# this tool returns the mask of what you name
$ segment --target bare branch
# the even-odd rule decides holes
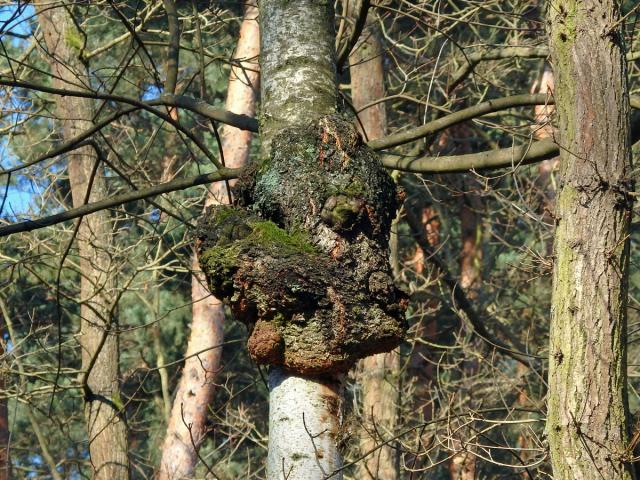
[[[529,164],[552,158],[558,155],[559,149],[556,143],[550,140],[544,140],[531,144],[464,155],[446,156],[435,157],[431,156],[412,159],[408,158],[401,158],[397,159],[390,156],[383,158],[382,162],[385,167],[393,169],[417,173],[456,173],[476,170],[495,169]]]
[[[367,143],[373,150],[382,150],[411,142],[432,134],[440,132],[452,126],[481,116],[490,113],[514,107],[550,104],[554,104],[554,99],[546,94],[524,94],[495,99],[486,101],[473,106],[450,114],[425,124],[419,127],[408,131],[390,135]]]
[[[194,177],[182,178],[154,186],[117,195],[70,210],[38,219],[8,225],[0,228],[0,238],[14,233],[31,231],[42,228],[87,215],[101,210],[118,206],[132,201],[149,198],[162,194],[185,189],[191,187],[219,181],[237,178],[241,173],[243,169],[229,169],[223,168],[212,173],[199,175]]]
[[[221,122],[243,130],[248,130],[254,132],[258,132],[258,123],[256,119],[243,115],[235,114],[225,110],[213,107],[204,101],[185,96],[177,96],[165,95],[160,98],[146,102],[137,99],[124,96],[107,94],[96,92],[62,89],[21,81],[14,80],[5,76],[0,76],[0,85],[38,91],[57,95],[88,98],[111,101],[128,104],[158,115],[158,110],[152,107],[159,106],[177,107],[192,111],[209,119]],[[167,119],[162,115],[163,120]]]

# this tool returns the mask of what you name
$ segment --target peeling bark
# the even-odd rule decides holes
[[[206,287],[206,278],[200,269],[197,255],[195,251],[192,260],[192,321],[185,362],[173,405],[162,451],[158,480],[173,480],[192,477],[198,460],[197,449],[206,436],[207,409],[215,392],[214,380],[221,368],[222,345],[224,341],[225,308],[223,303],[211,294]],[[246,3],[238,41],[234,57],[241,65],[232,67],[230,75],[225,108],[232,113],[255,116],[255,103],[259,80],[257,57],[259,53],[259,29],[257,20],[258,8]],[[252,133],[225,124],[222,133],[222,147],[226,166],[232,168],[242,167],[248,162]],[[205,203],[205,208],[212,205],[229,203],[227,182],[216,182],[210,188]]]
[[[631,175],[629,104],[622,33],[620,29],[620,2],[612,0],[596,1],[554,0],[549,7],[551,47],[556,85],[556,106],[559,120],[560,168],[561,181],[556,208],[555,258],[551,317],[547,432],[554,475],[557,480],[610,479],[632,479],[634,475],[626,450],[628,439],[626,380],[626,318],[629,251],[629,229],[632,205],[628,192],[633,189]]]

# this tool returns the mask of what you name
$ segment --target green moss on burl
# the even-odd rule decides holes
[[[271,245],[277,248],[282,253],[288,251],[293,254],[298,253],[314,253],[315,249],[310,242],[307,233],[300,231],[295,231],[290,233],[280,228],[274,223],[270,221],[249,221],[249,226],[253,228],[253,232],[245,240],[254,244],[259,244],[263,246],[267,246]]]

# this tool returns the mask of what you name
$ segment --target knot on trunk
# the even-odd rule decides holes
[[[374,154],[362,141],[352,124],[339,117],[326,117],[309,125],[283,131],[272,143],[272,155],[255,170],[254,174],[240,182],[235,195],[239,205],[211,207],[200,221],[197,233],[201,267],[207,277],[211,291],[228,303],[235,317],[247,325],[251,332],[248,344],[250,353],[257,363],[283,366],[299,374],[319,374],[346,371],[361,357],[393,349],[402,341],[405,331],[405,296],[394,286],[388,262],[388,237],[396,206],[395,185]]]

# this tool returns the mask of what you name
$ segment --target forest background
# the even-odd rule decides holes
[[[110,393],[110,407],[124,420],[129,478],[153,478],[162,471],[169,429],[185,436],[192,478],[264,478],[269,438],[267,367],[256,364],[246,350],[247,329],[228,314],[210,329],[221,331],[202,349],[186,350],[198,307],[207,302],[194,256],[194,229],[206,203],[228,203],[227,183],[210,184],[220,166],[239,154],[256,163],[263,148],[254,117],[262,122],[258,55],[256,6],[230,1],[132,1],[0,3],[0,307],[2,355],[0,426],[1,469],[8,478],[92,478],[97,474],[87,424],[92,364],[83,358],[80,335],[94,297],[108,291],[110,314],[95,321],[104,343],[113,346],[117,388]],[[358,363],[347,375],[338,443],[344,458],[344,478],[398,479],[553,478],[547,438],[547,366],[553,267],[554,205],[559,183],[557,150],[549,147],[558,135],[549,40],[548,2],[529,0],[335,2],[339,100],[343,114],[356,124],[388,168],[399,161],[410,167],[389,170],[400,191],[401,204],[391,229],[390,256],[394,281],[408,296],[406,340],[395,350]],[[87,127],[96,129],[83,139],[68,137],[60,106],[76,104],[61,88],[47,34],[42,11],[61,11],[72,25],[61,38],[86,71],[69,90],[84,90],[94,115]],[[71,158],[76,150],[95,159],[96,190],[85,200],[117,199],[99,217],[109,239],[94,246],[92,293],[82,295],[87,275],[80,221],[63,215],[87,202],[72,197]],[[637,218],[630,225],[626,353],[629,453],[632,458],[635,420],[640,410],[640,278]],[[637,37],[638,1],[619,2],[631,106],[638,107],[640,45]],[[199,414],[176,406],[186,358],[203,371],[204,408]],[[230,107],[230,81],[240,85],[241,110]],[[50,226],[22,223],[53,216]],[[638,133],[636,114],[631,114],[631,136]],[[391,143],[388,134],[406,135]]]

